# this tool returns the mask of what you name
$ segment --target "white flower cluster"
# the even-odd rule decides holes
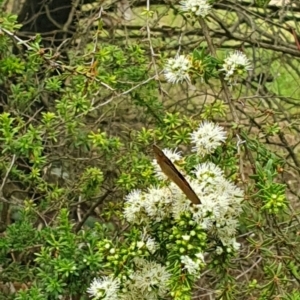
[[[242,190],[226,179],[223,172],[218,166],[211,162],[207,162],[196,166],[194,172],[195,178],[185,176],[191,187],[200,199],[201,204],[192,206],[190,201],[177,186],[172,182],[167,186],[159,188],[155,187],[150,187],[147,192],[137,191],[133,191],[126,197],[125,201],[124,215],[128,222],[138,224],[144,224],[148,225],[168,219],[179,220],[183,213],[188,212],[192,214],[192,219],[204,229],[218,237],[224,246],[238,248],[235,238],[236,229],[238,225],[237,218],[241,212],[241,203],[243,196]],[[196,131],[191,134],[191,139],[194,145],[193,150],[200,155],[211,153],[225,140],[225,131],[217,125],[207,122],[203,122]],[[165,155],[167,155],[171,161],[177,160],[181,158],[178,153],[168,150],[163,150]],[[158,177],[162,179],[162,174],[158,167],[156,162],[153,163]]]
[[[140,258],[134,259],[135,271],[130,274],[130,278],[123,283],[121,289],[120,279],[109,276],[105,276],[101,278],[95,278],[91,284],[87,291],[91,298],[95,300],[131,300],[162,299],[168,294],[168,281],[171,276],[164,266],[155,262],[148,261]]]
[[[181,10],[185,12],[190,13],[195,16],[206,17],[210,11],[212,7],[207,0],[185,0],[180,2],[181,6]]]
[[[221,254],[224,248],[233,249],[239,249],[239,245],[236,241],[235,236],[238,223],[237,218],[241,212],[241,204],[243,192],[231,182],[226,179],[222,170],[211,161],[196,165],[193,172],[195,177],[185,176],[191,187],[200,199],[201,204],[191,206],[191,202],[179,188],[172,182],[167,186],[161,188],[151,187],[145,192],[136,190],[127,195],[124,211],[124,215],[128,222],[144,225],[140,238],[136,245],[138,249],[147,248],[148,253],[155,253],[159,246],[155,240],[148,234],[153,224],[166,220],[172,221],[172,226],[176,226],[176,221],[180,222],[183,216],[190,216],[192,223],[204,230],[207,235],[211,235],[222,243],[223,247],[216,245],[216,254]],[[94,300],[129,300],[164,299],[169,293],[169,286],[171,275],[165,266],[156,262],[136,257],[133,262],[135,268],[129,272],[128,277],[116,278],[109,276],[94,279],[87,291]],[[200,155],[211,153],[225,140],[225,131],[217,125],[207,122],[203,122],[196,131],[191,134],[191,140],[194,145],[193,150]],[[196,253],[185,252],[179,257],[182,270],[195,277],[199,277],[202,269],[205,264],[204,255],[201,251],[206,249],[199,248]],[[171,161],[177,161],[181,159],[180,153],[165,149],[164,154],[168,156]],[[189,230],[183,233],[180,239],[187,244],[195,235]],[[154,165],[158,178],[165,179],[155,160]]]
[[[164,70],[164,74],[167,81],[174,84],[180,82],[184,81],[188,81],[189,83],[190,79],[189,73],[190,71],[192,66],[191,62],[188,58],[183,55],[179,55],[174,58],[171,58],[167,60]]]
[[[194,131],[191,135],[191,141],[195,146],[193,147],[193,151],[198,153],[198,155],[203,156],[211,153],[226,140],[226,133],[223,128],[217,125],[210,122],[203,122],[196,131]]]
[[[126,300],[130,300],[163,299],[166,297],[169,290],[168,287],[168,281],[171,275],[166,269],[166,267],[159,264],[155,262],[151,262],[140,258],[135,258],[134,262],[136,269],[130,276],[130,280],[127,281],[123,290],[123,295],[118,299]]]
[[[204,262],[204,257],[202,253],[197,253],[196,256],[196,261],[191,259],[189,256],[185,255],[181,256],[181,262],[184,267],[190,275],[196,276],[199,277],[200,267],[206,264]]]
[[[148,234],[147,229],[148,228],[144,228],[143,232],[141,235],[141,240],[137,242],[137,246],[139,250],[140,249],[144,247],[152,254],[158,249],[158,245],[152,237]]]
[[[87,290],[87,291],[90,295],[90,297],[96,300],[98,299],[109,300],[117,300],[119,299],[118,294],[120,286],[120,281],[121,280],[112,278],[112,277],[105,276],[101,278],[95,278],[92,282],[90,286]]]
[[[237,81],[237,79],[241,76],[247,71],[251,70],[251,64],[250,62],[244,53],[240,51],[235,51],[226,58],[225,59],[221,71],[224,71],[225,75],[225,80],[231,85],[235,85]]]
[[[194,220],[209,232],[213,232],[221,241],[224,246],[232,247],[237,250],[239,246],[235,240],[236,229],[238,225],[238,221],[237,218],[241,212],[241,202],[243,198],[243,191],[225,178],[222,170],[217,166],[211,162],[207,162],[196,167],[195,173],[196,177],[196,184],[191,185],[201,201],[201,203],[198,210],[194,209],[193,216]]]

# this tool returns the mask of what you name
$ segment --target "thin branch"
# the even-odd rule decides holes
[[[81,221],[77,224],[74,230],[76,234],[80,229],[81,229],[85,222],[92,213],[93,213],[97,206],[98,206],[103,203],[106,198],[114,191],[108,190],[103,196],[99,198],[97,202],[94,203],[89,209],[83,217]]]
[[[9,168],[8,168],[4,178],[0,187],[0,197],[3,197],[3,189],[5,185],[8,178],[9,174],[10,173],[12,169],[16,159],[16,155],[13,155],[12,160],[10,164]]]

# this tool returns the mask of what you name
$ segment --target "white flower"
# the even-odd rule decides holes
[[[237,242],[235,238],[233,238],[232,241],[232,245],[234,249],[234,250],[238,251],[240,249],[241,245],[241,244]]]
[[[146,242],[146,246],[150,253],[152,254],[158,249],[158,245],[155,241],[154,239],[149,237]]]
[[[93,299],[117,300],[118,298],[118,293],[120,286],[120,280],[105,276],[106,277],[98,278],[94,278],[90,286],[87,290],[87,291]]]
[[[195,171],[192,172],[196,175],[196,178],[201,182],[205,182],[205,184],[211,184],[215,183],[218,178],[223,176],[223,172],[218,166],[211,162],[205,162],[205,163],[197,165],[195,168]]]
[[[191,235],[183,235],[182,238],[184,241],[189,241],[191,237],[189,236]]]
[[[223,172],[211,163],[207,163],[197,169],[196,172],[199,176],[199,180],[198,187],[195,179],[191,184],[193,189],[201,201],[201,205],[193,206],[191,207],[192,219],[204,229],[219,237],[219,238],[226,247],[227,245],[226,241],[231,241],[236,234],[236,230],[239,224],[237,218],[242,211],[241,204],[243,197],[243,193],[240,189],[223,177]],[[215,173],[209,174],[208,170],[214,170]],[[201,171],[207,171],[208,177]],[[209,176],[213,175],[218,175],[214,178]],[[208,180],[208,178],[212,178],[213,180]],[[206,183],[210,181],[210,185]]]
[[[128,222],[133,223],[138,223],[142,221],[141,216],[141,214],[143,210],[143,205],[142,192],[139,190],[134,190],[131,192],[125,197],[124,216]]]
[[[215,251],[217,255],[221,255],[223,252],[223,248],[219,246],[217,246]]]
[[[170,191],[167,187],[158,188],[154,187],[150,187],[148,192],[142,192],[138,190],[135,190],[125,197],[125,202],[124,209],[123,213],[126,220],[130,223],[135,223],[140,224],[144,223],[148,224],[151,219],[155,222],[159,222],[163,219],[169,216],[172,201],[172,195]]]
[[[192,65],[190,60],[183,55],[181,55],[174,58],[170,58],[167,62],[164,69],[164,72],[166,80],[171,83],[176,83],[184,81],[190,81],[189,72],[191,68]]]
[[[211,6],[208,2],[207,0],[185,0],[180,2],[181,6],[181,10],[185,12],[191,13],[192,15],[204,17],[208,15],[209,11],[211,10]]]
[[[230,212],[234,216],[238,215],[241,211],[241,203],[243,199],[244,194],[242,190],[231,182],[230,182],[224,178],[222,179],[224,180],[218,180],[216,187],[216,192],[219,196],[219,202],[226,202],[228,207],[227,206],[228,213]]]
[[[223,68],[220,70],[225,72],[225,80],[227,80],[231,85],[235,85],[237,81],[237,79],[247,71],[251,70],[251,64],[250,62],[244,53],[239,51],[235,51],[226,58],[225,59],[223,64]]]
[[[207,154],[212,153],[221,143],[225,141],[226,137],[226,133],[223,128],[218,125],[211,122],[205,121],[206,122],[202,122],[197,130],[191,133],[191,142],[196,145],[193,147],[193,151],[197,152],[197,154],[203,156]]]
[[[189,256],[185,255],[180,257],[181,261],[181,262],[184,266],[183,269],[186,269],[189,274],[195,276],[199,274],[199,265],[192,260]]]
[[[229,252],[231,247],[236,251],[238,251],[240,248],[241,244],[236,241],[235,237],[231,237],[233,238],[221,238],[221,241],[223,245],[228,247],[227,250]]]
[[[196,256],[196,257],[203,262],[204,262],[204,257],[203,253],[198,253],[194,255]]]
[[[144,247],[145,245],[144,241],[138,241],[136,245],[138,249],[140,249]]]
[[[172,208],[172,215],[175,220],[179,220],[184,212],[187,212],[191,210],[192,206],[191,207],[191,202],[183,193],[174,183],[171,183],[169,187],[172,191],[176,191],[176,193],[174,193],[174,201],[171,206]]]
[[[233,65],[234,64],[238,66],[244,67],[245,69],[249,70],[253,69],[251,68],[251,64],[250,62],[244,53],[240,51],[235,51],[223,61],[229,65]]]
[[[181,262],[184,266],[183,269],[186,269],[189,274],[195,276],[200,277],[200,271],[202,266],[204,266],[204,257],[202,253],[197,253],[196,255],[196,259],[195,261],[188,256],[186,255],[180,256]]]
[[[177,150],[171,150],[166,148],[162,150],[163,152],[169,159],[172,163],[182,160],[180,159],[182,158],[180,152],[177,152]],[[158,178],[164,180],[168,179],[167,177],[162,171],[155,158],[152,163],[153,164],[155,173]]]
[[[221,239],[226,240],[231,239],[236,233],[239,223],[237,219],[234,219],[229,216],[225,217],[227,218],[220,218],[217,222],[217,229],[218,235]]]
[[[165,187],[160,188],[152,187],[150,188],[149,188],[147,193],[144,193],[144,199],[145,199],[143,204],[145,209],[146,214],[153,220],[156,222],[159,222],[165,218],[169,216],[170,211],[170,207],[173,200],[172,195],[169,189]]]
[[[146,260],[142,259],[138,259],[134,261],[137,268],[135,272],[130,275],[130,282],[127,283],[127,288],[132,295],[137,295],[135,299],[153,299],[164,298],[167,294],[169,290],[168,287],[168,281],[171,276],[169,272],[166,269],[166,267],[154,262],[150,262]]]
[[[145,245],[149,252],[153,254],[158,248],[158,244],[155,241],[147,232],[147,228],[143,228],[143,232],[141,234],[141,239],[142,241],[140,242],[143,247]]]
[[[193,210],[193,218],[198,224],[202,224],[204,221],[206,229],[207,228],[209,228],[211,224],[220,214],[220,208],[218,204],[216,195],[212,193],[207,195],[202,195],[202,196],[198,198],[201,199],[201,205],[198,205],[196,209]],[[209,216],[208,218],[207,220],[207,216]]]
[[[172,212],[172,204],[174,200],[174,196],[171,190],[167,187],[150,187],[147,192],[142,192],[138,190],[135,190],[125,197],[125,202],[124,209],[123,213],[126,220],[130,223],[142,224],[143,223],[148,224],[150,220],[155,222],[159,222],[166,218],[168,218]]]

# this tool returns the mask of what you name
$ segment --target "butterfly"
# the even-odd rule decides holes
[[[156,160],[162,171],[167,177],[177,185],[190,201],[194,204],[201,204],[201,202],[199,198],[191,187],[190,185],[184,177],[178,170],[168,157],[167,157],[159,147],[155,145],[153,145],[153,150]]]

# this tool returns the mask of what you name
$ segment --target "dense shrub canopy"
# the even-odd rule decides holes
[[[88,299],[90,295],[97,299],[225,299],[299,299],[299,173],[299,112],[300,2],[295,0],[217,1],[196,0],[176,1],[31,1],[1,1],[0,37],[0,299]]]

